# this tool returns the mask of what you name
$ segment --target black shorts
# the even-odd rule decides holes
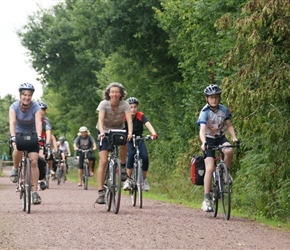
[[[217,146],[222,145],[226,142],[229,142],[229,140],[224,136],[221,137],[216,139],[206,137],[206,141],[209,146]],[[211,157],[215,158],[215,150],[209,149],[207,149],[206,152],[207,157]]]

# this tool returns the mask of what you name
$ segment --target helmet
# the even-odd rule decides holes
[[[137,104],[138,106],[139,102],[138,99],[134,97],[129,97],[126,101],[130,104]]]
[[[42,101],[39,101],[38,103],[41,109],[47,109],[48,107],[46,103]]]
[[[79,132],[84,132],[88,131],[87,127],[83,126],[81,128],[80,126]]]
[[[63,136],[61,136],[59,139],[60,142],[63,142],[67,139]]]
[[[34,86],[32,84],[28,83],[22,83],[19,88],[19,92],[21,92],[23,90],[29,90],[33,92],[35,91]]]
[[[207,86],[204,90],[204,94],[207,96],[218,94],[221,94],[222,92],[222,91],[218,85],[210,84],[212,85]]]

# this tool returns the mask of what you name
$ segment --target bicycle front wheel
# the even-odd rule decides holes
[[[219,188],[218,183],[213,177],[212,183],[211,196],[212,204],[213,208],[212,217],[216,217],[218,212],[218,206],[219,192]]]
[[[89,176],[88,165],[86,161],[84,164],[84,170],[83,168],[84,174],[84,181],[83,179],[84,183],[84,189],[87,190],[88,190],[88,180]]]
[[[24,168],[22,163],[18,170],[18,177],[19,175],[18,182],[18,190],[20,193],[20,198],[22,203],[22,207],[23,211],[26,211],[26,202],[25,185],[25,173]]]
[[[229,179],[229,174],[227,166],[223,163],[220,163],[220,167],[219,165],[220,171],[220,178],[222,190],[221,191],[221,200],[224,217],[224,219],[228,220],[230,219],[231,207],[231,189]]]
[[[135,165],[138,163],[134,162],[133,179],[132,187],[130,191],[131,201],[133,207],[136,206],[137,194],[138,189],[137,188],[138,171],[138,167]]]
[[[25,186],[25,190],[26,198],[25,196],[26,202],[26,212],[29,213],[30,213],[31,207],[31,190],[32,186],[31,181],[31,169],[30,162],[29,158],[26,158],[26,171]]]
[[[104,186],[105,194],[105,198],[106,210],[109,212],[111,209],[112,199],[111,190],[110,192],[111,188],[111,182],[110,173],[110,169],[109,162],[106,167]]]
[[[117,214],[119,210],[120,206],[121,196],[121,189],[122,177],[122,173],[121,164],[119,159],[116,159],[114,163],[113,171],[112,176],[113,174],[113,179],[112,194],[112,198],[113,210],[115,214]]]
[[[46,188],[49,189],[49,182],[50,174],[50,170],[48,162],[46,162],[46,177],[45,175],[46,183]]]
[[[142,208],[143,203],[142,196],[142,189],[143,179],[143,175],[142,162],[140,159],[138,162],[138,167],[137,182],[138,198],[139,207]]]

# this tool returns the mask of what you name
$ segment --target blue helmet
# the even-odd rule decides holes
[[[19,92],[20,92],[24,90],[29,90],[33,92],[35,91],[34,86],[32,84],[28,83],[22,83],[19,88]]]

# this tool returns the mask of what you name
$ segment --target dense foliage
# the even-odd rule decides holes
[[[151,159],[150,180],[153,192],[184,201],[202,201],[202,188],[192,186],[189,179],[189,164],[191,155],[201,153],[196,122],[200,110],[204,104],[203,90],[205,86],[214,81],[223,88],[222,102],[232,110],[234,126],[242,143],[243,153],[239,161],[234,161],[231,172],[235,180],[233,188],[234,208],[244,211],[250,211],[249,215],[260,216],[288,221],[290,213],[289,195],[290,181],[289,154],[290,72],[289,68],[290,44],[290,7],[288,0],[166,0],[162,1],[154,0],[97,0],[91,1],[69,0],[65,3],[59,4],[48,10],[41,10],[30,17],[29,21],[18,33],[24,47],[28,48],[32,66],[41,76],[44,89],[43,99],[49,104],[48,114],[53,123],[56,135],[64,134],[72,141],[80,125],[88,125],[95,137],[96,108],[102,97],[102,92],[109,82],[116,81],[121,82],[126,88],[129,96],[136,96],[140,101],[140,108],[149,118],[159,135],[158,141],[148,144]]]

